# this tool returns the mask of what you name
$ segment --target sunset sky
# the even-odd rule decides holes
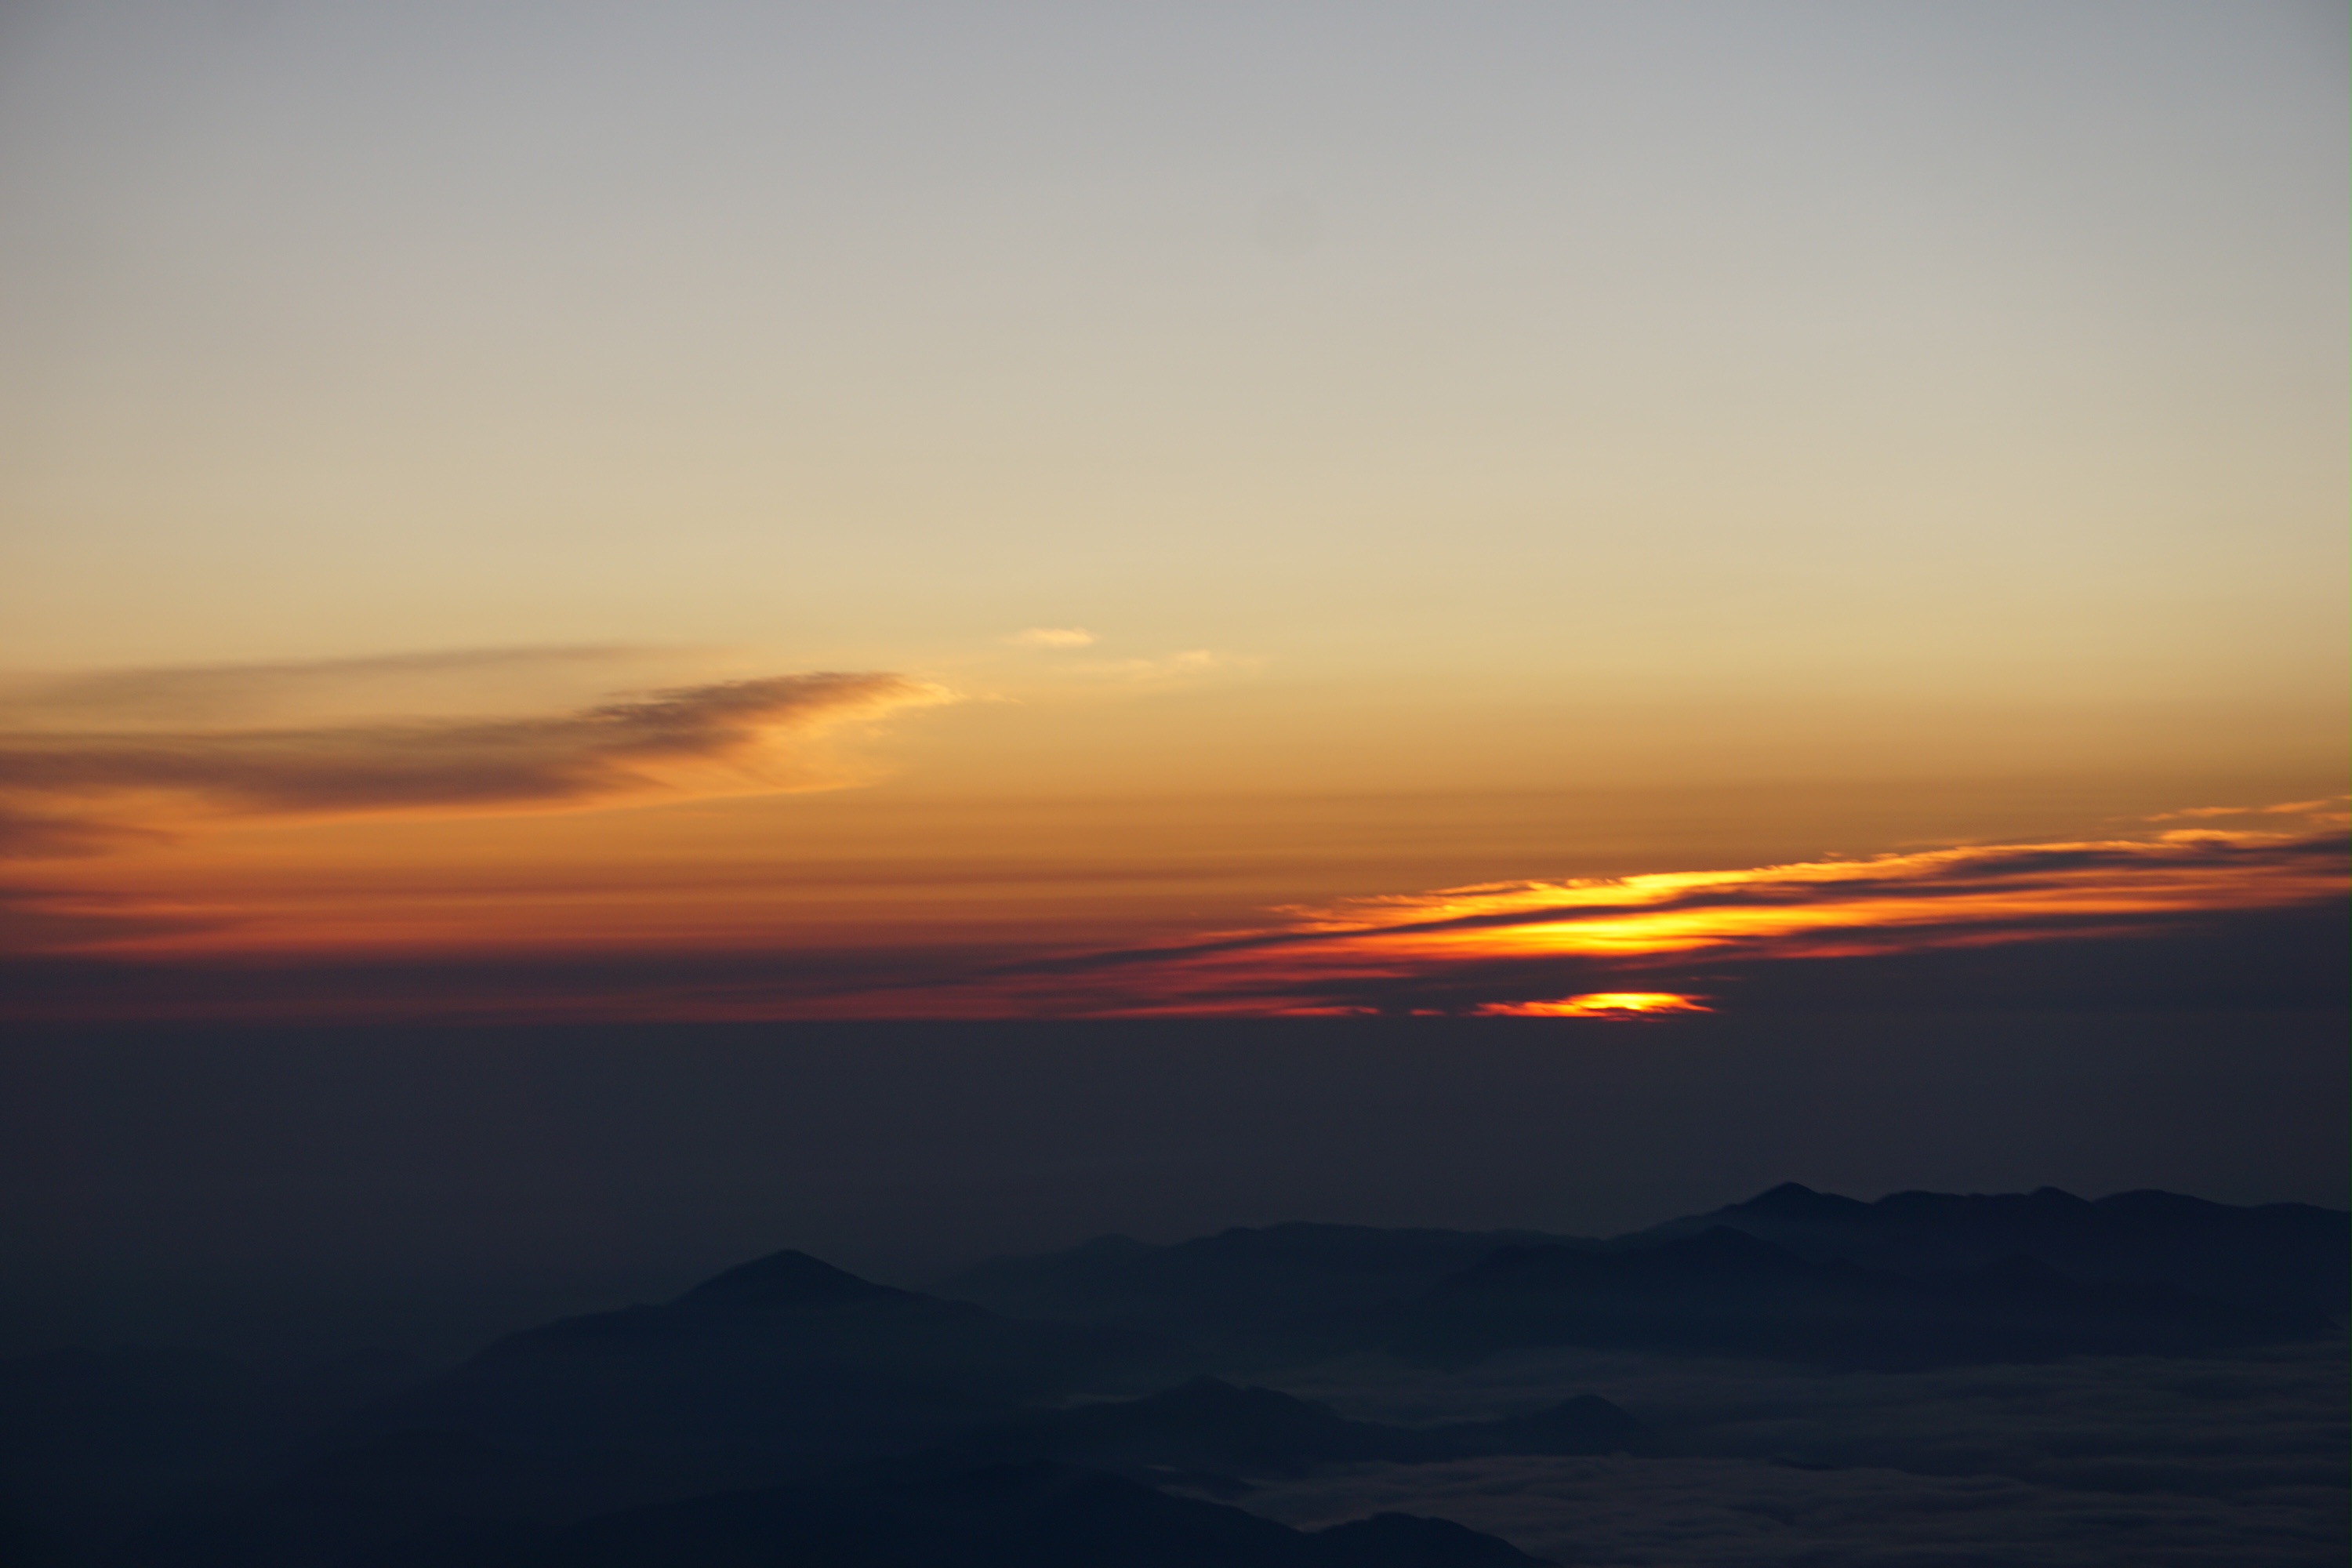
[[[15,1012],[32,1018],[710,1018],[1644,1011],[1819,994],[1831,970],[1940,994],[2046,985],[2026,954],[2075,954],[2118,987],[2213,952],[2257,991],[2347,887],[2347,76],[2344,8],[2315,3],[881,5],[27,1],[0,8],[0,842]]]

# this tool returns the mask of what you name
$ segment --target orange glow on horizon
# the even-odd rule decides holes
[[[1754,966],[2132,937],[2231,916],[2340,902],[2347,886],[2346,840],[2328,812],[2312,810],[2308,832],[2171,831],[2143,837],[1999,843],[1725,869],[1500,882],[1276,907],[1282,924],[1171,927],[1152,900],[1234,899],[1314,870],[1271,855],[1172,865],[1106,838],[1073,841],[1065,817],[983,859],[854,857],[839,837],[809,858],[730,861],[654,852],[584,867],[562,858],[578,831],[549,817],[432,829],[479,850],[472,875],[454,875],[446,859],[402,864],[426,826],[358,826],[335,832],[380,847],[361,876],[309,859],[325,827],[148,856],[98,860],[18,897],[27,932],[92,975],[87,997],[17,1005],[18,1016],[309,1016],[658,1019],[1444,1016],[1622,1018],[1737,1011]],[[761,818],[747,805],[637,818],[677,832],[669,847],[727,848]],[[117,968],[155,978],[116,985],[104,976]]]
[[[1628,992],[1585,993],[1555,1000],[1484,1004],[1475,1010],[1476,1016],[1527,1017],[1633,1017],[1679,1013],[1708,1013],[1714,1011],[1698,996],[1665,992]]]
[[[1294,909],[1291,925],[1213,934],[1176,947],[1074,957],[954,991],[952,1005],[1116,1016],[1443,1011],[1475,1016],[1594,1016],[1711,1010],[1688,992],[1611,987],[1546,1002],[1492,1001],[1492,987],[1522,984],[1549,963],[1597,965],[1633,979],[1664,963],[1717,958],[1738,962],[1853,958],[2137,934],[2178,920],[2320,904],[2344,896],[2347,874],[2341,834],[2172,832],[2151,838],[1977,846],[1844,860],[1606,879],[1489,884]],[[1410,998],[1419,990],[1455,998],[1437,1008]],[[1395,999],[1370,1005],[1340,999],[1350,993]]]

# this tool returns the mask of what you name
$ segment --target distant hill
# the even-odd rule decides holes
[[[1644,1247],[1722,1226],[1744,1232],[1811,1261],[1847,1261],[1916,1278],[1961,1274],[2019,1254],[2084,1282],[2168,1285],[2214,1300],[2262,1310],[2342,1318],[2352,1304],[2352,1214],[2298,1204],[2234,1206],[2158,1191],[2136,1191],[2088,1202],[2050,1186],[2024,1194],[1956,1194],[1904,1191],[1867,1204],[1788,1183],[1745,1202],[1617,1237],[1612,1247]]]
[[[2315,1336],[2330,1331],[2326,1319],[2226,1306],[2165,1286],[2093,1285],[2077,1282],[2021,1254],[1964,1275],[1927,1281],[1842,1261],[1812,1262],[1737,1229],[1720,1226],[1648,1247],[1607,1252],[1555,1246],[1506,1249],[1444,1281],[1402,1313],[1392,1346],[1408,1359],[1457,1365],[1507,1349],[1552,1345],[1628,1348],[1696,1354],[1774,1357],[1853,1367],[1903,1368],[2047,1358],[2081,1353],[2193,1354],[2231,1345]]]
[[[1155,1343],[1122,1331],[1020,1323],[973,1307],[874,1284],[794,1252],[724,1272],[669,1304],[563,1321],[507,1338],[452,1373],[379,1405],[363,1425],[378,1434],[316,1454],[268,1483],[167,1509],[110,1559],[122,1568],[518,1568],[540,1563],[754,1561],[915,1564],[1008,1562],[1260,1563],[1334,1567],[1525,1562],[1500,1544],[1437,1521],[1392,1519],[1307,1537],[1227,1510],[1167,1509],[1150,1485],[1238,1493],[1248,1477],[1297,1476],[1327,1463],[1426,1460],[1504,1453],[1607,1453],[1647,1447],[1649,1432],[1619,1407],[1589,1396],[1507,1420],[1409,1428],[1351,1420],[1290,1395],[1200,1378],[1145,1397],[1042,1410],[1024,1405],[1142,1374],[1155,1366]]]
[[[102,1545],[121,1538],[143,1514],[218,1493],[266,1483],[289,1465],[319,1432],[415,1378],[415,1369],[398,1356],[356,1354],[292,1375],[269,1376],[217,1353],[189,1349],[63,1347],[0,1362],[0,1518],[30,1540],[44,1536]],[[31,1545],[12,1540],[0,1553],[0,1563],[38,1561]]]
[[[1218,1367],[1261,1365],[1390,1345],[1406,1315],[1431,1321],[1418,1302],[1446,1281],[1511,1248],[1604,1256],[1646,1252],[1721,1229],[1755,1238],[1801,1263],[1860,1265],[1880,1277],[1881,1309],[1867,1309],[1861,1286],[1833,1293],[1822,1276],[1811,1294],[1825,1345],[1837,1337],[1830,1323],[1870,1311],[1955,1315],[1980,1320],[1974,1342],[1958,1326],[1941,1333],[1938,1354],[1978,1359],[2008,1343],[2021,1355],[2057,1353],[2049,1347],[2189,1349],[2328,1331],[2347,1311],[2352,1214],[2293,1204],[2241,1207],[2150,1191],[2088,1202],[2048,1187],[2029,1194],[1900,1194],[1869,1204],[1787,1184],[1746,1202],[1606,1240],[1521,1232],[1462,1232],[1300,1224],[1233,1230],[1166,1247],[1108,1237],[1063,1252],[991,1261],[942,1282],[941,1292],[1038,1319],[1142,1329],[1184,1337]],[[1706,1342],[1718,1350],[1744,1339],[1787,1348],[1800,1338],[1790,1326],[1733,1331],[1731,1319],[1769,1307],[1760,1296],[1725,1303],[1726,1328]],[[2024,1327],[2022,1296],[2038,1294],[2036,1328]],[[2053,1279],[2029,1284],[2018,1260],[2037,1265]],[[2010,1284],[1996,1289],[1986,1269],[2009,1268]]]
[[[981,1308],[872,1283],[798,1252],[781,1252],[723,1272],[669,1302],[566,1320],[508,1336],[447,1373],[381,1402],[339,1429],[341,1441],[258,1487],[164,1510],[121,1556],[145,1568],[305,1568],[317,1564],[497,1564],[551,1529],[619,1508],[755,1486],[908,1451],[1050,1398],[1150,1389],[1184,1373],[1157,1341],[1123,1330],[1012,1321]]]
[[[1413,1463],[1506,1454],[1583,1455],[1643,1451],[1654,1444],[1654,1435],[1630,1414],[1604,1399],[1584,1394],[1539,1411],[1500,1420],[1412,1427],[1347,1419],[1325,1406],[1266,1388],[1243,1388],[1207,1376],[1137,1400],[1087,1405],[976,1429],[917,1456],[917,1462],[954,1471],[992,1463],[1048,1460],[1111,1471],[1155,1484],[1182,1484],[1226,1495],[1246,1489],[1245,1479],[1298,1476],[1328,1463]]]
[[[979,1307],[871,1283],[798,1252],[781,1252],[720,1274],[667,1303],[571,1319],[509,1336],[448,1373],[376,1409],[372,1426],[460,1431],[521,1453],[574,1453],[601,1447],[671,1461],[689,1458],[753,1475],[796,1463],[827,1463],[905,1450],[1047,1397],[1146,1390],[1188,1370],[1179,1352],[1164,1342],[1127,1330],[1014,1321]]]
[[[240,1509],[166,1520],[107,1561],[120,1568],[724,1568],[736,1563],[811,1568],[1070,1568],[1161,1564],[1171,1568],[1509,1568],[1534,1561],[1500,1541],[1440,1520],[1388,1514],[1307,1535],[1223,1504],[1168,1495],[1138,1479],[1042,1460],[948,1468],[929,1461],[871,1463],[845,1477],[626,1505],[626,1489],[593,1507],[586,1471],[536,1463],[466,1440],[410,1434],[338,1458]]]
[[[1160,1247],[1119,1238],[969,1270],[950,1286],[1027,1315],[874,1283],[790,1250],[731,1268],[667,1302],[567,1319],[509,1335],[439,1377],[367,1355],[285,1380],[194,1352],[62,1350],[0,1363],[0,1531],[18,1556],[88,1554],[118,1568],[520,1568],[646,1563],[860,1564],[1255,1562],[1332,1567],[1524,1562],[1502,1544],[1433,1521],[1373,1521],[1307,1536],[1145,1485],[1224,1495],[1337,1463],[1414,1463],[1504,1454],[1645,1453],[1661,1447],[1627,1412],[1590,1395],[1504,1420],[1410,1428],[1354,1420],[1286,1394],[1199,1376],[1205,1370],[1383,1351],[1425,1364],[1459,1366],[1513,1348],[1582,1346],[1896,1369],[2098,1353],[2179,1355],[2336,1331],[2352,1215],[2294,1205],[2242,1208],[2147,1192],[2087,1203],[2054,1190],[1997,1196],[1903,1194],[1869,1205],[1788,1184],[1723,1210],[1611,1239],[1288,1224]]]
[[[1577,1244],[1570,1238],[1522,1230],[1470,1232],[1294,1223],[1262,1228],[1236,1228],[1167,1247],[1117,1236],[1100,1237],[1065,1251],[988,1261],[938,1283],[939,1293],[1024,1318],[1129,1327],[1183,1336],[1217,1356],[1244,1360],[1328,1349],[1354,1324],[1365,1346],[1378,1342],[1377,1315],[1418,1297],[1440,1280],[1508,1246]]]
[[[1389,1513],[1308,1533],[1213,1502],[1171,1496],[1119,1476],[1033,1461],[946,1476],[896,1477],[844,1487],[799,1486],[728,1494],[635,1510],[584,1522],[515,1562],[515,1568],[715,1568],[730,1564],[790,1564],[793,1568],[1523,1568],[1536,1562],[1501,1540],[1448,1521]]]

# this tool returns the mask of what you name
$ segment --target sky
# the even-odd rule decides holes
[[[2186,968],[2239,1005],[2339,999],[2346,779],[2346,17],[2308,3],[788,5],[15,1],[0,19],[0,841],[13,1011],[31,1019],[512,1020],[1656,1013],[1835,995],[2172,997]]]

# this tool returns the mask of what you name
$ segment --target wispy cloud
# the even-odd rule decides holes
[[[2338,823],[2347,821],[2346,802],[2352,797],[2339,796],[2328,798],[2284,803],[2249,807],[2229,806],[2208,806],[2186,808],[2153,815],[2141,819],[2150,823],[2272,816],[2302,816],[2321,822]]]
[[[1656,976],[1797,960],[1863,959],[2032,942],[2133,937],[2207,917],[2340,903],[2348,887],[2345,837],[2176,830],[2150,839],[1968,847],[1878,858],[1600,879],[1496,883],[1286,909],[1284,923],[1157,948],[1076,953],[1022,966],[996,977],[1003,1008],[1120,1014],[1311,1014],[1360,1010],[1577,1016],[1691,1009],[1707,987],[1660,984]]]
[[[58,811],[29,810],[0,800],[0,858],[53,859],[93,856],[142,843],[157,842],[168,836],[127,823],[100,821]]]
[[[250,910],[58,886],[24,891],[16,913],[30,955],[4,976],[11,1010],[35,1016],[784,1018],[945,1018],[1406,1016],[1584,1020],[1828,1007],[2262,1007],[2343,1005],[2346,900],[2352,847],[2344,835],[2182,830],[2146,837],[1963,847],[1881,857],[1619,878],[1507,881],[1290,908],[1269,924],[1148,946],[1046,946],[1047,939],[977,923],[827,951],[778,941],[767,925],[707,929],[685,944],[660,935],[547,929],[421,928],[415,940],[341,940],[316,945],[283,926],[252,927]],[[677,694],[658,723],[632,704],[541,721],[570,736],[532,786],[557,809],[572,787],[593,801],[677,754],[703,757],[732,742],[668,739],[668,729],[733,735],[743,720],[707,695]]]
[[[1208,648],[1181,650],[1162,657],[1100,661],[1087,666],[1089,673],[1145,685],[1172,684],[1213,675],[1254,671],[1264,662],[1258,658],[1223,654]]]
[[[438,650],[351,658],[31,674],[0,674],[0,731],[203,729],[350,720],[360,715],[495,715],[567,706],[625,688],[680,684],[709,658],[703,650],[608,645]]]
[[[1055,659],[1046,668],[1060,680],[1081,682],[1096,693],[1189,685],[1218,677],[1254,673],[1266,662],[1262,657],[1195,647],[1152,655],[1109,658],[1098,654]],[[1075,626],[1055,627],[1037,626],[1007,636],[1000,641],[1016,647],[1068,653],[1096,647],[1100,639],[1090,630]]]
[[[1675,993],[1649,992],[1609,992],[1582,994],[1558,999],[1481,1004],[1475,1010],[1475,1016],[1521,1017],[1592,1017],[1622,1018],[1708,1012],[1706,998]]]
[[[832,728],[953,699],[944,689],[894,674],[821,672],[677,687],[553,714],[489,719],[415,720],[284,727],[159,731],[21,730],[0,733],[0,843],[19,856],[92,851],[152,822],[193,815],[288,816],[567,809],[674,794],[740,794],[824,788],[852,781],[853,774],[810,744]]]

